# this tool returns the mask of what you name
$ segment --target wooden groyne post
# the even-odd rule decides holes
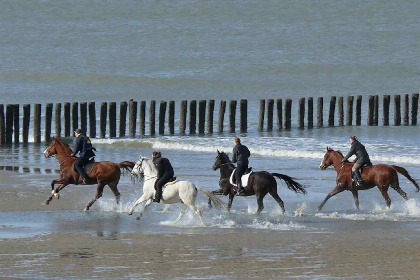
[[[340,96],[339,98],[338,96],[338,125],[340,126],[344,126],[344,98]]]
[[[267,102],[267,131],[271,131],[273,130],[273,126],[274,108],[274,99],[268,99]]]
[[[248,104],[246,99],[241,99],[240,102],[240,132],[242,133],[246,133],[247,131],[247,110]]]
[[[389,126],[389,121],[390,103],[390,95],[384,95],[383,98],[383,117],[382,121],[384,126]]]
[[[328,126],[332,127],[333,126],[334,126],[335,111],[336,101],[336,96],[331,96],[330,101],[329,117],[328,120]]]
[[[346,125],[348,126],[352,126],[353,120],[353,106],[354,98],[353,96],[349,96],[347,97],[346,118]]]
[[[200,134],[204,134],[205,132],[205,125],[206,109],[207,101],[205,100],[200,100],[198,106],[198,133]]]
[[[197,108],[197,104],[196,100],[191,100],[190,103],[189,110],[190,108],[189,121],[189,134],[196,134],[196,120]]]
[[[156,106],[156,102],[157,101],[153,100],[151,102],[150,100],[149,117],[149,134],[152,136],[156,135],[155,134],[155,122]]]
[[[89,120],[89,137],[94,138],[96,138],[96,109],[95,102],[89,102],[88,108]]]
[[[394,125],[396,126],[400,126],[401,124],[401,99],[400,95],[394,95]]]
[[[292,103],[292,99],[287,99],[285,100],[284,119],[284,128],[286,129],[290,129],[291,127],[291,115]]]
[[[281,130],[283,127],[283,110],[282,99],[278,99],[276,100],[277,116],[277,130]]]
[[[179,132],[182,136],[183,135],[186,133],[187,110],[187,100],[182,100],[180,106],[180,115],[179,128]]]
[[[209,100],[208,106],[207,117],[207,132],[208,134],[212,134],[213,132],[213,125],[214,119],[213,121],[214,116],[215,102],[215,100]]]
[[[412,96],[412,120],[411,125],[417,125],[418,108],[419,100],[419,94],[415,93]]]
[[[265,107],[265,100],[263,99],[261,100],[260,101],[259,118],[258,131],[263,131],[264,127],[264,123]]]
[[[140,102],[139,117],[139,134],[142,136],[144,136],[146,132],[145,124],[146,122],[146,101],[142,101]]]
[[[47,103],[45,109],[46,109],[45,120],[45,129],[44,138],[46,142],[50,142],[51,138],[52,119],[53,104],[51,103]]]
[[[41,143],[41,104],[35,104],[34,107],[34,125],[33,129],[34,137],[34,142],[37,143]]]
[[[236,112],[237,102],[236,100],[232,100],[230,101],[229,110],[229,132],[231,133],[235,133],[236,127],[235,121],[236,119]]]
[[[24,105],[23,106],[23,115],[22,134],[22,142],[26,144],[27,143],[28,143],[29,134],[30,120],[30,104],[26,104]]]
[[[120,102],[120,113],[119,132],[119,137],[125,137],[126,135],[126,129],[127,117],[128,103],[124,101],[122,102]]]
[[[368,126],[372,126],[373,124],[374,101],[374,96],[372,95],[370,95],[368,101],[368,115],[367,124]]]
[[[323,97],[318,97],[317,102],[317,127],[323,127]]]
[[[309,128],[313,128],[313,97],[309,97],[307,102],[308,108],[307,123],[307,127]]]
[[[6,126],[5,133],[5,143],[7,144],[11,144],[13,140],[13,125],[14,109],[14,105],[12,104],[7,104],[6,107],[6,111],[5,128]]]
[[[358,95],[356,99],[356,126],[360,126],[361,124],[361,117],[362,101],[362,95]]]
[[[13,121],[13,129],[14,139],[14,143],[19,143],[20,141],[20,127],[19,123],[20,117],[20,108],[19,104],[14,104],[14,108],[13,113],[14,114]]]
[[[0,104],[0,145],[4,145],[5,143],[5,122],[4,105],[2,104]]]
[[[409,125],[409,96],[410,95],[406,94],[404,96],[404,104],[403,119],[403,123],[405,126]]]
[[[105,138],[106,136],[106,132],[107,114],[107,102],[102,102],[100,108],[100,138]]]
[[[224,121],[224,117],[226,109],[226,101],[221,101],[220,106],[219,112],[218,125],[218,133],[222,133],[223,131]]]
[[[164,135],[165,127],[165,121],[166,115],[167,103],[166,101],[162,101],[160,102],[159,111],[159,135]]]
[[[168,122],[169,134],[172,135],[175,133],[175,101],[169,101],[168,118]]]
[[[129,136],[132,138],[134,138],[136,134],[136,130],[137,114],[137,102],[132,99],[130,99],[128,104],[129,118]]]
[[[110,102],[109,105],[109,138],[115,138],[116,136],[116,102]]]
[[[55,132],[55,137],[61,137],[61,103],[56,103],[54,109],[54,114]]]
[[[78,127],[79,129],[78,118],[78,102],[73,102],[72,105],[71,109],[72,117],[72,132],[74,132]]]
[[[70,136],[71,126],[70,108],[71,104],[69,102],[65,102],[64,105],[64,136],[66,137]]]
[[[298,111],[298,128],[304,128],[305,109],[305,98],[299,98]]]

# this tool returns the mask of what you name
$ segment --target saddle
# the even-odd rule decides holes
[[[92,170],[96,162],[95,161],[94,157],[91,157],[87,163],[83,166],[83,170],[84,169],[86,173],[90,173]],[[73,169],[76,173],[77,171],[75,168],[75,167],[73,162]]]
[[[167,186],[169,186],[175,184],[177,181],[178,183],[176,176],[173,177],[166,183],[165,184],[162,188],[163,191]]]
[[[253,167],[249,167],[242,176],[241,179],[243,188],[244,187],[246,187],[248,182],[249,176],[253,173],[252,168]],[[232,173],[229,181],[233,186],[237,186],[236,181],[235,172],[236,174],[236,168],[235,168]]]

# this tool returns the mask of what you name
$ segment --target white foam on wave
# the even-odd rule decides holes
[[[321,213],[316,213],[315,216],[316,217],[324,219],[339,219],[359,221],[420,221],[420,202],[416,199],[411,199],[401,203],[395,203],[389,208],[385,206],[379,204],[375,204],[373,209],[367,213],[351,213],[353,214],[333,212],[329,214]]]

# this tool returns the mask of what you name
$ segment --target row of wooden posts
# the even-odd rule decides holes
[[[44,140],[48,142],[51,138],[53,112],[54,108],[55,137],[70,136],[75,129],[79,128],[92,138],[98,137],[96,129],[97,116],[95,102],[76,102],[70,103],[46,104],[45,109]],[[20,129],[20,106],[16,104],[0,105],[0,144],[19,143],[21,138],[23,143],[28,143],[31,112],[31,104],[23,104],[22,129]],[[276,104],[277,122],[276,126],[277,130],[290,129],[292,124],[292,99],[284,99],[284,107],[282,99],[260,100],[259,108],[258,131],[264,131],[264,124],[266,123],[266,131],[273,131],[274,111],[274,104]],[[344,97],[331,96],[329,104],[328,126],[335,126],[335,120],[336,104],[338,108],[338,126],[362,125],[362,96],[346,96],[346,111],[344,111]],[[146,136],[146,101],[137,102],[131,99],[129,102],[120,102],[119,137],[136,137],[137,117],[139,118],[139,136]],[[99,138],[105,138],[108,124],[109,131],[108,138],[117,138],[117,102],[102,102],[100,106],[99,123]],[[187,130],[187,112],[189,106],[188,134],[197,134],[197,100],[188,101],[183,99],[180,103],[179,114],[179,135],[185,135]],[[200,100],[198,104],[198,134],[213,134],[214,100]],[[168,108],[168,130],[169,136],[175,134],[175,101],[161,101],[159,105],[158,128],[159,135],[165,135],[166,112]],[[410,95],[405,94],[402,99],[400,95],[394,95],[394,126],[410,125]],[[298,99],[297,128],[305,128],[305,115],[307,118],[306,128],[314,128],[314,102],[313,97]],[[379,95],[369,95],[368,100],[367,126],[379,126]],[[33,104],[33,134],[35,143],[41,143],[41,104]],[[239,127],[239,132],[246,133],[248,129],[248,101],[242,98],[239,103],[240,122]],[[237,101],[232,99],[229,103],[229,122],[228,130],[231,134],[236,132],[236,121]],[[149,106],[149,136],[156,136],[156,101],[152,100]],[[390,115],[391,95],[383,95],[382,125],[386,126],[390,125]],[[324,127],[324,98],[320,96],[317,100],[317,114],[316,127]],[[411,125],[417,125],[417,121],[419,94],[411,94]],[[224,130],[224,118],[227,105],[227,101],[220,101],[217,132],[221,134]],[[354,100],[355,102],[355,122],[353,122]],[[401,114],[401,98],[403,102],[403,114]],[[126,135],[127,121],[128,112],[128,135]],[[62,117],[63,115],[64,131],[62,131]],[[87,125],[89,120],[89,131]]]

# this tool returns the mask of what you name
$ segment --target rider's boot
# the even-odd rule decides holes
[[[162,197],[162,190],[161,188],[157,188],[156,192],[155,197],[153,200],[153,202],[161,203],[160,202],[160,201]]]
[[[82,184],[85,185],[87,184],[87,179],[88,177],[84,169],[81,170]]]
[[[356,186],[361,186],[363,183],[362,177],[361,176],[359,168],[358,170],[357,170],[353,173],[355,173],[356,182]]]
[[[238,182],[237,185],[237,194],[239,195],[244,193],[245,191],[244,187],[242,186],[242,182]]]
[[[77,176],[76,174],[76,178],[74,184],[77,185],[79,184],[79,179],[80,175],[79,172],[76,172]]]

